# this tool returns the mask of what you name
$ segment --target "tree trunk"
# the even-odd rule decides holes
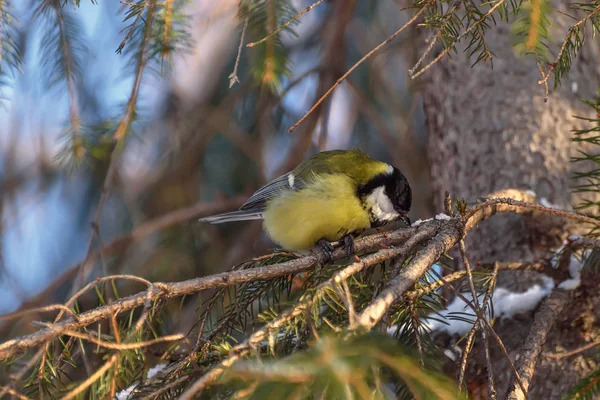
[[[427,119],[429,156],[435,209],[442,210],[445,190],[455,197],[472,200],[500,189],[516,188],[536,191],[539,201],[542,197],[564,209],[579,201],[569,193],[573,182],[569,178],[572,166],[568,161],[575,153],[571,130],[582,127],[582,122],[573,116],[591,116],[591,110],[580,99],[592,100],[600,80],[600,46],[590,35],[568,76],[557,90],[551,90],[548,101],[544,102],[544,86],[538,84],[540,73],[533,57],[518,57],[511,45],[511,29],[505,23],[491,28],[486,38],[487,45],[496,56],[491,70],[489,63],[481,63],[471,68],[472,60],[467,60],[465,54],[443,59],[422,77],[424,107]],[[582,287],[576,291],[574,302],[558,319],[546,342],[530,389],[529,398],[559,398],[585,374],[590,372],[590,367],[580,368],[581,356],[544,362],[544,352],[555,352],[557,344],[572,349],[586,343],[592,335],[599,333],[600,308],[591,306],[597,302],[595,291]],[[495,217],[481,225],[471,233],[467,241],[467,251],[472,263],[482,260],[487,262],[520,260],[529,261],[545,256],[541,249],[556,248],[568,234],[564,221],[552,220],[532,223],[532,218],[513,215]],[[531,314],[523,321],[499,324],[499,334],[506,341],[513,360],[519,344],[524,340],[531,325]],[[511,375],[510,371],[500,352],[493,351],[497,367],[494,372],[498,388],[498,398],[504,398]],[[554,10],[553,34],[560,45],[571,21]],[[513,275],[500,278],[499,284],[521,291],[531,285],[534,280]],[[581,297],[587,289],[591,296]],[[558,9],[567,12],[562,4]],[[422,53],[428,44],[423,42]],[[528,278],[536,278],[531,271]],[[579,325],[574,321],[588,321]]]

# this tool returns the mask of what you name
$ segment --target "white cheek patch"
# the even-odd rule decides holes
[[[366,200],[370,207],[373,215],[378,221],[391,221],[396,219],[401,215],[397,212],[396,212],[390,199],[385,193],[385,189],[382,185],[373,190],[373,192],[368,196]]]
[[[288,175],[288,183],[290,188],[293,188],[294,186],[295,177],[294,174],[290,173]]]

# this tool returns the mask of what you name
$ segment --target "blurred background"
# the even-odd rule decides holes
[[[69,2],[47,0],[11,2],[11,31],[3,30],[2,39],[11,38],[21,51],[22,63],[18,69],[6,67],[9,60],[3,58],[2,103],[0,110],[0,314],[63,301],[74,288],[105,274],[134,274],[151,280],[176,281],[218,272],[274,248],[257,221],[214,226],[197,223],[197,216],[232,210],[256,189],[317,151],[358,147],[372,156],[396,165],[405,173],[414,189],[412,219],[428,216],[431,211],[424,117],[418,88],[406,72],[418,57],[410,31],[402,35],[358,68],[293,133],[287,131],[344,72],[405,22],[399,1],[385,0],[374,2],[322,1],[282,32],[251,48],[244,44],[256,41],[314,2],[299,0],[254,2],[256,7],[266,7],[267,22],[240,11],[238,1],[174,0],[170,11],[156,16],[156,29],[162,29],[162,47],[149,45],[147,62],[140,74],[140,45],[144,38],[135,3],[114,0]],[[27,327],[27,320],[0,324],[0,337],[13,336],[15,327]],[[131,117],[125,139],[116,145],[114,135],[123,119]],[[102,189],[112,160],[115,173],[104,197]],[[139,83],[139,94],[132,101],[132,87]],[[243,29],[244,45],[237,56]]]

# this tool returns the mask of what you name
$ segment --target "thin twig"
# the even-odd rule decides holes
[[[9,377],[13,382],[11,386],[21,382],[24,377],[29,371],[29,370],[33,368],[37,362],[37,360],[41,357],[43,352],[46,350],[42,346],[31,359],[29,359],[25,365],[15,374]],[[0,398],[2,398],[8,391],[5,390],[5,386],[0,391]]]
[[[340,284],[333,285],[337,290],[341,300],[345,303],[346,308],[348,312],[349,324],[350,329],[354,329],[356,322],[356,314],[353,302],[351,293],[348,285],[346,279],[343,279]],[[316,329],[314,332],[316,333]]]
[[[129,26],[129,28],[124,38],[119,45],[116,52],[121,53],[128,41],[132,36],[135,30],[135,28],[137,24],[141,19],[142,21],[142,13],[138,12],[135,19]],[[137,4],[133,3],[129,3],[121,1],[121,4],[125,5],[134,6],[140,6]],[[148,4],[144,3],[142,6],[143,8],[148,7]]]
[[[454,48],[454,44],[458,42],[465,36],[487,19],[491,14],[505,2],[505,0],[499,0],[490,10],[475,22],[468,28],[464,32],[454,39],[452,43],[447,45],[441,53],[432,61],[427,65],[411,76],[412,80],[416,78],[425,72],[445,56],[448,52]]]
[[[116,318],[116,314],[113,312],[110,317],[110,323],[113,334],[116,344],[121,344],[121,340],[120,335],[118,324]],[[109,395],[109,399],[114,399],[116,394],[117,388],[117,380],[119,369],[119,364],[117,360],[117,364],[113,371],[113,375],[111,381],[111,387]]]
[[[553,359],[561,359],[567,357],[573,356],[600,345],[600,340],[596,340],[583,346],[573,350],[567,352],[557,353],[551,353],[545,354],[545,358],[546,357]]]
[[[203,334],[209,314],[208,312],[205,312],[202,318],[201,322],[199,326],[198,333],[195,346],[194,347],[194,352],[195,352],[199,351],[202,343],[202,338]],[[201,309],[203,303],[202,298],[202,294],[200,291],[199,296],[199,303],[198,308]]]
[[[482,212],[490,213],[488,216],[498,212],[502,212],[515,211],[520,208],[538,211],[589,224],[600,227],[600,220],[583,215],[576,212],[568,211],[547,207],[534,203],[507,198],[492,198],[472,208],[466,213],[465,217],[468,221],[466,225],[466,230],[471,229],[478,219],[472,220],[473,217]],[[513,208],[508,210],[496,206],[503,205]]]
[[[151,287],[147,292],[146,297],[144,303],[144,307],[142,312],[135,325],[132,335],[138,332],[142,329],[143,325],[148,318],[153,301],[156,295],[160,293],[160,289],[157,287]]]
[[[239,65],[240,64],[241,54],[243,46],[244,38],[247,27],[248,26],[249,18],[247,17],[244,23],[241,34],[239,46],[233,71],[228,77],[230,81],[229,84],[229,88],[232,88],[235,84],[240,82],[237,74]]]
[[[150,340],[131,343],[114,343],[101,340],[90,334],[84,334],[78,331],[70,330],[61,330],[48,323],[40,323],[44,326],[54,330],[60,331],[61,335],[65,335],[86,340],[92,343],[104,348],[123,351],[124,350],[130,350],[137,349],[154,345],[160,343],[182,340],[186,337],[181,334],[177,334],[169,335]]]
[[[548,101],[549,89],[547,80],[548,79],[544,80],[545,76],[544,68],[542,64],[538,61],[537,64],[539,70],[542,77],[542,81],[538,82],[540,84],[544,84],[545,88],[544,103],[546,103]]]
[[[462,270],[463,271],[457,271],[443,277],[427,285],[407,292],[404,296],[410,299],[432,292],[454,281],[461,279],[466,275],[466,271]],[[546,266],[541,263],[513,262],[511,263],[495,263],[493,266],[482,266],[476,269],[477,272],[488,271],[492,268],[492,274],[496,264],[498,265],[498,271],[507,270],[528,270],[543,271]]]
[[[318,1],[307,7],[275,30],[268,34],[263,38],[257,41],[253,42],[247,44],[246,47],[253,47],[266,41],[271,37],[279,33],[288,26],[296,21],[305,14],[312,10],[315,7],[322,3],[325,0],[318,0]]]
[[[7,386],[4,386],[0,385],[0,389],[2,390],[2,394],[8,393],[9,394],[12,396],[16,397],[21,400],[31,400],[31,398],[26,396],[19,393],[13,389]]]
[[[311,113],[315,111],[324,100],[355,70],[365,61],[387,44],[412,24],[434,1],[430,1],[425,5],[403,26],[381,43],[370,51],[358,61],[328,89],[314,105],[305,113],[303,117],[287,130],[292,133]]]
[[[66,400],[70,400],[76,397],[84,391],[102,376],[109,369],[116,363],[117,359],[117,355],[115,354],[99,369],[92,375],[83,382],[68,393],[61,399]]]
[[[445,214],[453,217],[455,214],[452,205],[452,200],[449,192],[445,190],[444,199],[444,210]]]
[[[422,343],[421,339],[421,335],[418,328],[414,330],[414,334],[416,342],[419,355],[419,360],[422,366],[425,366],[424,360]],[[414,327],[420,327],[419,317],[415,307],[415,302],[411,300],[408,305],[412,323]]]
[[[493,372],[488,340],[485,330],[482,325],[482,336],[484,340],[484,348],[488,372],[488,394],[490,399],[496,399],[497,395],[494,383]],[[500,263],[496,262],[490,279],[482,305],[483,315],[486,315],[487,305],[491,298],[492,292],[495,285],[499,269],[499,264]]]
[[[409,76],[411,77],[414,75],[414,71],[421,65],[427,55],[430,53],[434,46],[437,41],[441,35],[443,29],[439,29],[437,34],[431,39],[430,38],[430,43],[425,51],[415,64],[408,72]]]
[[[125,136],[131,123],[135,114],[135,109],[137,105],[137,100],[143,77],[145,68],[149,59],[148,54],[148,50],[151,37],[152,25],[154,21],[155,5],[155,0],[149,0],[147,15],[146,13],[145,26],[143,37],[140,46],[140,54],[136,65],[134,82],[131,91],[126,107],[126,110],[121,119],[114,134],[114,137],[119,144]]]
[[[459,366],[458,377],[457,382],[458,380],[458,386],[460,390],[463,390],[463,386],[466,369],[468,358],[470,352],[473,347],[475,336],[477,330],[477,326],[474,324],[470,330],[465,344],[465,348],[463,352]]]
[[[459,240],[459,249],[461,256],[467,275],[469,286],[475,307],[479,309],[479,301],[475,287],[473,279],[472,270],[471,271],[470,263],[466,255],[466,251],[465,246],[464,239]]]
[[[478,317],[473,327],[479,327],[483,340],[487,366],[488,370],[488,389],[490,399],[496,399],[496,392],[494,387],[493,372],[489,349],[489,345],[486,330],[480,318],[485,318],[485,309],[482,309],[479,304],[479,299],[475,287],[470,263],[466,254],[464,239],[459,241],[459,248],[460,252],[466,272],[474,306],[478,312]],[[485,294],[491,293],[491,284]],[[497,265],[495,268],[497,274]]]
[[[24,310],[2,315],[0,315],[0,320],[8,320],[13,319],[20,318],[28,314],[45,312],[52,311],[61,310],[65,312],[74,317],[77,315],[69,308],[62,304],[55,304],[51,305]]]
[[[477,317],[481,317],[480,321],[485,324],[489,332],[493,337],[501,350],[511,369],[512,370],[515,381],[524,392],[526,392],[525,386],[521,378],[519,373],[514,365],[506,348],[503,342],[492,327],[487,319],[480,311],[476,309],[474,305],[460,293],[457,289],[450,285],[449,287],[451,288],[455,295],[465,302],[476,314]]]
[[[165,0],[164,5],[164,26],[163,45],[166,49],[170,41],[170,29],[172,22],[173,17],[172,14],[172,9],[173,5],[172,4],[173,0]]]
[[[113,334],[115,338],[115,343],[120,344],[121,343],[120,334],[117,321],[116,320],[116,315],[113,311],[110,316],[110,320],[112,331],[113,329]]]
[[[562,44],[558,54],[554,62],[550,63],[550,67],[546,75],[542,74],[543,79],[537,82],[539,84],[545,84],[547,88],[547,82],[549,78],[555,70],[563,54],[566,49],[567,44],[569,40],[569,32],[565,37]],[[575,30],[574,29],[583,24],[597,13],[600,12],[600,5],[591,12],[568,29],[570,33]]]
[[[174,387],[181,384],[190,379],[190,378],[191,377],[186,375],[179,378],[165,386],[148,395],[148,396],[143,397],[139,400],[150,400],[158,398],[163,394],[165,393]]]
[[[469,334],[463,355],[461,360],[460,367],[458,382],[459,387],[462,387],[466,366],[469,351],[471,350],[475,333],[476,333],[477,327],[475,323]],[[500,268],[500,263],[496,262],[493,269],[491,279],[485,294],[483,302],[483,314],[485,315],[487,308],[488,303],[491,298],[491,294],[497,277],[498,272]],[[486,347],[486,360],[489,364],[489,347]],[[491,382],[491,387],[493,387],[493,382]]]

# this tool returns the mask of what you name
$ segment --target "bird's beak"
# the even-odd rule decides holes
[[[411,222],[408,216],[404,215],[400,217],[400,220],[403,222],[409,227],[411,226]]]

